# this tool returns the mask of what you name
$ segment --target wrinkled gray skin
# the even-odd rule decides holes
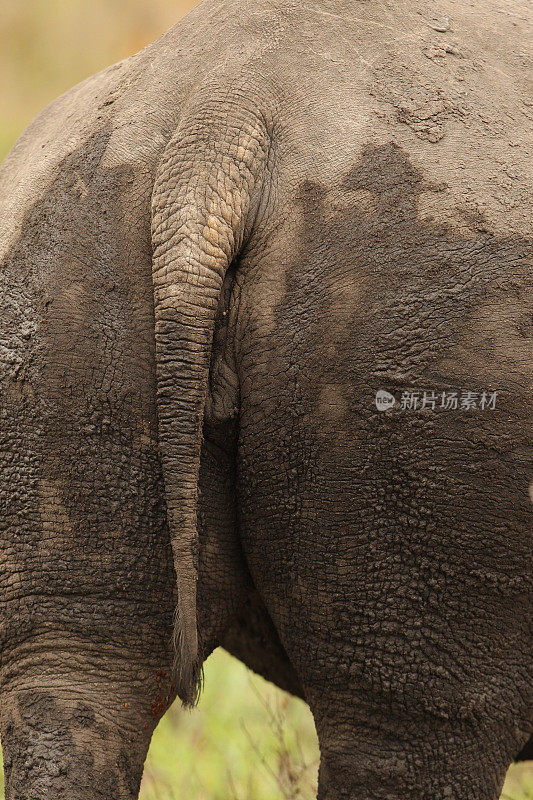
[[[196,700],[200,663],[220,643],[280,685],[306,697],[315,716],[321,751],[320,800],[495,800],[508,766],[531,735],[529,447],[527,392],[531,376],[531,219],[526,190],[529,109],[526,90],[526,2],[379,0],[207,0],[148,49],[86,81],[49,106],[24,133],[0,172],[0,313],[2,738],[9,800],[135,798],[152,730],[177,690],[188,704]],[[376,410],[373,401],[377,390],[499,391],[496,410]],[[177,665],[173,678],[171,636],[176,602]]]

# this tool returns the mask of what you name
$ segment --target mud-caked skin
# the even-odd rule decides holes
[[[203,659],[220,644],[312,706],[321,747],[319,800],[497,800],[507,768],[531,737],[531,639],[530,398],[532,363],[531,221],[526,172],[532,145],[527,89],[526,2],[380,1],[207,0],[148,49],[86,81],[53,103],[28,128],[0,169],[0,535],[1,724],[8,800],[135,798],[153,728],[177,693],[189,705],[197,700]],[[475,393],[475,405],[440,407],[454,393]],[[383,412],[374,403],[379,389],[395,396],[396,404]],[[495,404],[481,402],[482,392],[497,392]]]

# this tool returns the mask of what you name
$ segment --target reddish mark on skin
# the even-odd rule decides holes
[[[153,716],[158,717],[164,713],[168,707],[170,707],[175,695],[175,685],[171,684],[169,694],[164,697],[161,693],[157,695],[151,705],[151,711]],[[158,684],[167,676],[167,671],[162,669],[158,669],[155,675],[155,678]]]
[[[156,681],[159,682],[165,677],[167,673],[166,670],[163,670],[159,669],[156,674]]]
[[[166,709],[167,705],[167,701],[162,697],[159,694],[155,699],[151,706],[152,714],[155,716],[161,715]]]
[[[173,683],[170,688],[169,694],[165,697],[158,695],[152,704],[151,709],[153,715],[156,716],[162,715],[166,710],[171,705],[174,698],[175,687]]]

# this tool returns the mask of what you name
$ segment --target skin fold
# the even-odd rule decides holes
[[[531,520],[530,511],[531,267],[532,233],[527,191],[530,138],[524,2],[321,0],[304,5],[288,0],[207,0],[149,48],[89,79],[50,105],[27,129],[0,169],[0,550],[1,726],[8,800],[136,798],[151,733],[177,693],[190,706],[199,696],[202,662],[220,644],[281,687],[306,699],[314,713],[321,750],[319,800],[497,800],[507,768],[531,737]],[[497,391],[496,407],[441,410],[441,392]],[[403,391],[436,393],[436,407],[401,410]],[[380,412],[373,401],[380,388],[397,397],[394,408]]]

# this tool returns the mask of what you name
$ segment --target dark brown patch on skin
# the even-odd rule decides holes
[[[484,332],[472,329],[471,320],[484,307],[493,307],[496,315],[502,309],[496,299],[522,297],[521,307],[512,308],[513,318],[502,313],[486,330],[488,351],[493,354],[499,336],[506,337],[508,328],[516,332],[514,346],[522,349],[524,336],[531,339],[532,327],[528,324],[529,260],[533,243],[516,235],[494,236],[481,216],[465,215],[468,235],[458,235],[453,225],[419,218],[418,199],[425,192],[445,192],[446,186],[429,184],[396,144],[365,148],[359,164],[350,171],[343,183],[347,207],[337,218],[328,219],[326,189],[313,184],[303,184],[300,195],[304,216],[302,266],[293,284],[292,295],[298,298],[306,284],[306,307],[318,336],[327,325],[335,289],[352,281],[360,287],[345,310],[350,333],[335,325],[328,338],[332,357],[320,365],[322,375],[351,386],[361,374],[384,386],[409,386],[423,375],[424,386],[446,383],[449,378],[443,360],[458,361],[452,380],[478,383],[478,362],[486,357],[477,344],[471,348],[472,335],[481,340]],[[361,191],[372,195],[372,208],[360,208],[356,198]],[[317,368],[325,347],[317,340],[311,351],[317,355]],[[498,361],[492,376],[499,386],[506,375],[497,373]],[[483,376],[490,381],[490,373]]]
[[[129,735],[105,721],[94,710],[85,704],[77,703],[73,709],[67,692],[59,696],[39,690],[21,692],[17,698],[10,694],[4,704],[3,737],[7,796],[15,798],[23,797],[29,800],[45,800],[63,796],[79,800],[91,798],[116,798],[132,800],[138,795],[143,763],[148,745],[148,735]]]
[[[523,236],[495,234],[482,216],[466,216],[460,231],[447,219],[445,202],[439,219],[420,217],[417,199],[425,192],[445,193],[445,185],[431,185],[399,145],[367,145],[342,183],[344,203],[331,208],[328,188],[307,180],[297,195],[302,220],[284,299],[278,307],[275,334],[249,325],[239,349],[243,407],[251,411],[241,418],[239,477],[244,547],[255,578],[316,716],[325,773],[334,776],[334,788],[322,777],[323,797],[387,797],[414,798],[446,797],[452,786],[457,797],[483,799],[494,796],[510,761],[524,743],[530,723],[528,701],[531,683],[528,634],[530,575],[523,570],[531,560],[528,485],[532,467],[526,439],[528,374],[518,358],[511,375],[494,338],[505,337],[506,347],[523,348],[529,293],[527,259],[533,244]],[[498,389],[497,410],[472,413],[380,413],[373,402],[378,387],[399,394],[401,390]],[[337,326],[339,286],[354,287],[344,326]],[[486,343],[480,308],[494,308],[490,340]],[[323,387],[335,386],[335,401],[328,416]],[[493,300],[511,296],[521,300],[510,305]],[[256,366],[269,361],[268,373]]]
[[[11,727],[4,727],[3,743],[8,754],[8,797],[135,797],[152,728],[145,729],[155,669],[169,664],[174,582],[158,456],[155,411],[149,227],[149,189],[143,197],[136,196],[138,178],[129,167],[106,168],[102,164],[112,130],[99,130],[60,164],[45,193],[23,218],[19,238],[0,265],[8,290],[5,302],[11,312],[2,323],[2,342],[8,342],[11,361],[1,363],[0,495],[2,540],[9,544],[2,550],[0,578],[3,707],[8,696],[18,697]],[[53,698],[39,689],[51,676],[70,675],[78,690],[75,707],[68,695]],[[131,754],[116,765],[121,741]],[[15,385],[31,386],[31,391],[12,391]],[[116,686],[128,687],[123,696],[116,696]],[[84,669],[102,681],[86,680]],[[140,214],[146,225],[131,224]]]
[[[6,544],[0,557],[0,627],[3,700],[21,684],[28,698],[40,693],[45,675],[76,673],[79,703],[56,699],[56,712],[46,708],[34,720],[31,734],[17,715],[3,728],[7,767],[16,776],[41,728],[48,731],[52,762],[76,778],[76,758],[88,773],[79,785],[80,797],[131,797],[154,725],[176,696],[169,669],[172,614],[175,604],[175,586],[157,446],[154,375],[153,319],[149,225],[150,179],[142,182],[132,167],[106,167],[104,161],[112,129],[104,127],[63,160],[50,180],[49,188],[24,215],[18,239],[0,265],[7,291],[3,298],[6,313],[0,319],[0,365],[0,535]],[[221,641],[235,608],[240,607],[251,585],[235,530],[234,461],[236,423],[219,424],[206,427],[200,476],[201,494],[199,617],[206,656]],[[140,733],[142,740],[121,767],[101,761],[106,750],[113,754],[123,739],[128,730],[123,754],[130,753],[128,736]],[[30,791],[33,778],[40,781],[38,768],[30,764],[22,780]],[[85,748],[89,741],[108,743],[96,759]],[[54,713],[71,740],[53,737]],[[77,675],[80,669],[100,678],[107,691]],[[234,636],[235,646],[246,632],[242,627]],[[93,767],[101,778],[90,778]]]
[[[170,631],[172,571],[157,449],[155,417],[148,244],[138,245],[144,234],[138,228],[131,233],[124,205],[135,177],[129,168],[102,168],[101,163],[112,131],[104,128],[64,160],[45,194],[26,215],[18,241],[1,264],[14,286],[24,273],[25,292],[31,299],[33,333],[19,345],[21,369],[32,388],[32,395],[2,404],[4,441],[8,444],[8,454],[18,449],[28,462],[23,475],[15,458],[1,472],[10,485],[9,517],[3,524],[16,524],[12,550],[2,570],[4,585],[13,591],[13,573],[45,597],[34,603],[15,591],[25,605],[21,624],[38,626],[53,617],[76,635],[83,635],[90,619],[91,636],[109,639],[114,617],[120,642],[120,622],[110,609],[129,604],[129,614],[135,615],[148,642],[156,637],[159,649]],[[100,600],[86,618],[62,597],[99,596]]]
[[[94,726],[96,721],[94,710],[82,703],[78,703],[73,716],[73,720],[81,727],[90,728]]]
[[[123,748],[120,752],[117,762],[117,766],[118,770],[126,784],[131,796],[134,797],[139,788],[139,779],[138,766],[133,764],[132,763],[131,756],[126,749]]]

